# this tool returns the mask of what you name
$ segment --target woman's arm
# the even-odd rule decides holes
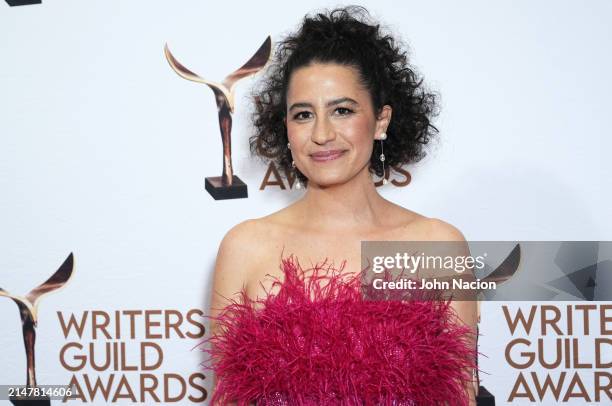
[[[217,317],[226,306],[230,303],[230,299],[238,300],[240,291],[246,286],[249,266],[254,259],[253,246],[253,241],[250,237],[252,230],[252,225],[250,219],[231,228],[221,241],[218,251],[215,264],[211,297],[210,316]],[[215,320],[210,319],[210,333],[214,334],[218,333]],[[211,395],[215,392],[217,377],[213,374]],[[233,402],[226,405],[234,405],[237,403]]]
[[[476,328],[477,320],[476,301],[452,301],[451,305],[459,318],[465,325],[469,326],[473,333],[471,341],[471,347],[474,348],[474,353],[476,357]],[[469,395],[469,406],[476,406],[476,402],[475,398],[477,389],[475,380],[471,382],[466,382],[466,390]],[[475,379],[475,371],[471,370],[469,372],[473,379]]]
[[[430,219],[428,238],[432,241],[447,241],[463,243],[452,248],[455,255],[470,255],[469,248],[463,234],[456,227],[437,219]],[[470,345],[474,350],[474,356],[477,357],[476,339],[478,318],[476,297],[474,296],[471,300],[451,301],[451,306],[462,323],[469,327],[472,333],[470,336]],[[475,370],[470,370],[469,373],[473,380],[470,382],[466,382],[465,388],[469,396],[469,406],[476,406],[476,393],[478,389],[476,385],[475,374]],[[467,271],[472,273],[472,270]]]

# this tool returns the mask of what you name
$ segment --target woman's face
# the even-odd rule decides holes
[[[369,92],[359,81],[358,74],[354,68],[342,65],[329,63],[315,63],[295,70],[290,79],[287,95],[287,110],[286,123],[292,156],[298,169],[312,182],[322,186],[344,183],[368,168],[373,147],[373,142],[387,129],[392,109],[386,105],[377,120]]]

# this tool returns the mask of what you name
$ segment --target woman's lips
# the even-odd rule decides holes
[[[333,160],[338,158],[344,154],[345,150],[331,150],[329,151],[324,151],[318,152],[311,154],[311,158],[315,161],[320,162]]]

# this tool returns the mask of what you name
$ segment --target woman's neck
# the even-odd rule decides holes
[[[389,202],[379,195],[369,172],[365,169],[346,183],[322,187],[316,184],[309,184],[303,198],[297,202],[296,207],[301,218],[307,228],[314,228],[318,230],[348,231],[355,230],[369,230],[383,225]]]

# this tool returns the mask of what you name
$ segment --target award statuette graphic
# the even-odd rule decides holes
[[[241,67],[229,75],[219,84],[202,78],[179,63],[170,51],[166,43],[164,49],[165,55],[170,65],[177,74],[185,79],[205,84],[213,90],[218,110],[218,115],[223,147],[223,168],[221,176],[205,178],[205,188],[215,200],[242,198],[248,197],[247,185],[237,176],[233,172],[231,157],[231,141],[232,115],[235,106],[234,93],[235,85],[239,80],[257,73],[266,65],[271,55],[271,38],[269,35],[264,42],[253,56]]]
[[[35,342],[36,336],[35,329],[37,325],[38,317],[38,304],[41,297],[49,293],[57,290],[63,287],[68,281],[72,275],[74,262],[72,253],[71,252],[64,262],[54,274],[42,284],[32,290],[24,297],[13,295],[1,288],[0,289],[0,296],[5,296],[13,300],[18,305],[22,322],[22,330],[27,362],[27,372],[26,383],[27,387],[36,387],[35,368]],[[50,405],[50,399],[47,397],[37,397],[36,400],[29,398],[15,397],[11,396],[10,399],[14,405]]]

